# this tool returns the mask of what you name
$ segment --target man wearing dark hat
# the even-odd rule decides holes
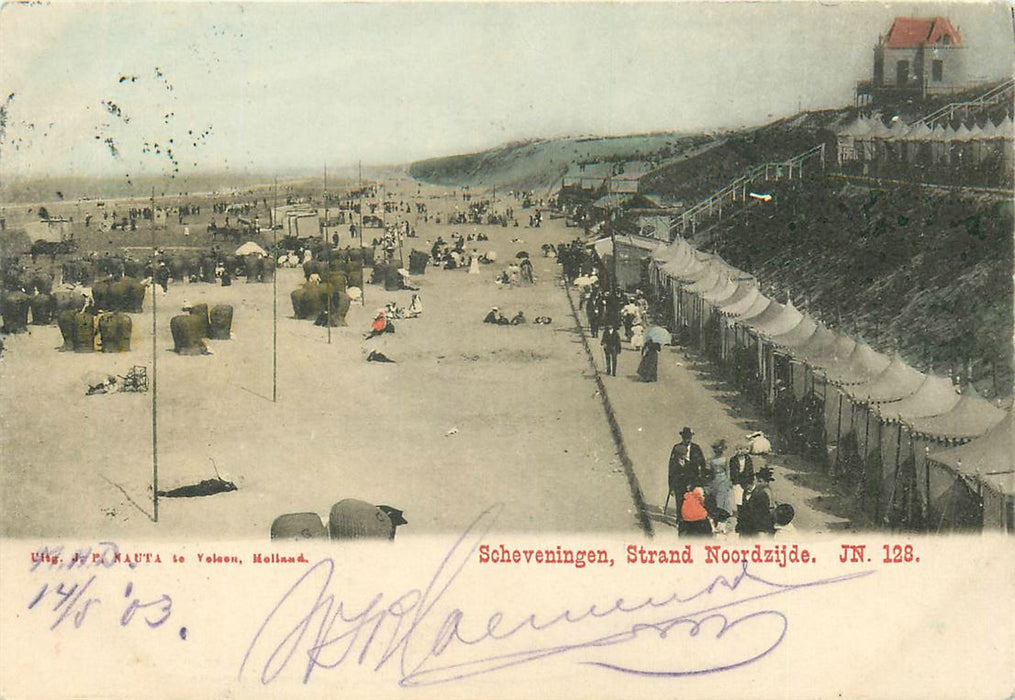
[[[770,467],[766,466],[758,470],[755,483],[749,492],[745,492],[744,503],[739,512],[736,530],[742,535],[771,534],[775,532],[775,503],[771,488],[768,484],[775,479]]]
[[[690,428],[685,426],[680,433],[682,441],[674,445],[671,451],[668,468],[668,478],[670,493],[675,495],[679,509],[686,491],[697,486],[704,486],[706,475],[706,462],[700,446],[692,441],[694,433]]]

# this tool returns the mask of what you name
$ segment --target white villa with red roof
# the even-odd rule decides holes
[[[943,16],[927,18],[896,17],[887,35],[882,35],[874,51],[873,88],[912,91],[924,95],[951,92],[968,86],[964,60],[963,42],[958,30]]]

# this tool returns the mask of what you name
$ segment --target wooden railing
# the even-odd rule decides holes
[[[961,112],[968,117],[970,110],[977,110],[999,104],[1003,101],[1010,102],[1015,88],[1015,79],[1011,79],[982,94],[973,100],[951,103],[918,120],[915,124],[923,123],[928,127],[933,127],[935,123],[943,119],[952,120],[957,112]]]
[[[671,219],[669,231],[671,240],[677,235],[694,234],[703,221],[714,216],[721,220],[725,210],[728,211],[738,203],[745,203],[749,196],[748,187],[757,181],[765,181],[798,178],[803,178],[805,162],[819,158],[822,171],[825,166],[825,144],[822,143],[786,161],[765,163],[752,167],[746,172],[693,206]]]

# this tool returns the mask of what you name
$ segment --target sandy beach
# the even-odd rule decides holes
[[[376,310],[391,301],[407,308],[413,292],[365,285],[366,303],[350,308],[347,327],[328,329],[295,319],[288,294],[304,280],[301,268],[278,270],[278,402],[272,402],[272,284],[239,281],[228,287],[199,283],[172,283],[167,294],[157,289],[158,488],[167,490],[219,476],[236,484],[239,490],[203,498],[161,498],[158,524],[152,521],[152,429],[151,394],[121,393],[86,397],[87,386],[107,374],[124,376],[133,364],[152,366],[150,292],[142,314],[133,314],[132,352],[123,354],[58,353],[60,334],[56,326],[32,326],[28,334],[8,336],[0,392],[4,415],[1,531],[7,536],[59,536],[87,532],[96,536],[264,538],[275,516],[307,510],[325,515],[342,498],[357,498],[404,509],[412,533],[444,532],[461,526],[490,504],[506,504],[497,527],[507,531],[635,531],[640,516],[609,428],[580,329],[554,259],[541,256],[540,245],[571,240],[577,232],[546,216],[542,228],[447,225],[446,214],[466,205],[452,192],[429,187],[421,196],[433,213],[443,211],[445,223],[416,222],[417,237],[406,239],[403,251],[429,251],[429,241],[456,233],[485,233],[490,240],[466,244],[480,253],[497,252],[497,262],[481,266],[480,274],[434,268],[412,278],[425,305],[421,318],[395,320],[396,332],[367,342],[363,339]],[[662,354],[659,384],[636,382],[637,352],[624,345],[620,375],[607,383],[649,512],[658,529],[672,526],[660,513],[668,452],[682,424],[693,424],[703,445],[721,436],[733,441],[762,423],[727,407],[729,394],[703,388],[709,379],[693,372],[676,347]],[[194,357],[174,354],[168,321],[188,302],[234,305],[233,339],[209,342],[213,354]],[[494,280],[521,250],[533,256],[535,284],[499,287]],[[802,504],[802,524],[819,531],[845,522]],[[521,309],[530,322],[516,327],[481,323],[494,304],[510,317]],[[413,198],[419,186],[404,180],[387,184],[390,198]],[[786,498],[814,496],[785,481],[777,486]],[[379,350],[395,363],[366,362],[368,351]],[[524,222],[519,201],[503,200],[494,208],[512,206]],[[591,340],[592,355],[601,370],[598,342]],[[538,315],[552,318],[550,325],[531,324]]]

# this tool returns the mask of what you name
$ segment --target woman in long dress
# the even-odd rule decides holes
[[[711,478],[707,488],[707,496],[706,500],[710,514],[716,525],[716,531],[725,532],[727,522],[734,512],[733,485],[729,473],[729,466],[724,455],[726,448],[726,440],[720,440],[712,445],[714,456],[710,462]]]
[[[658,354],[661,348],[660,345],[653,340],[646,340],[642,352],[642,357],[637,372],[642,381],[647,382],[653,382],[657,381]]]

